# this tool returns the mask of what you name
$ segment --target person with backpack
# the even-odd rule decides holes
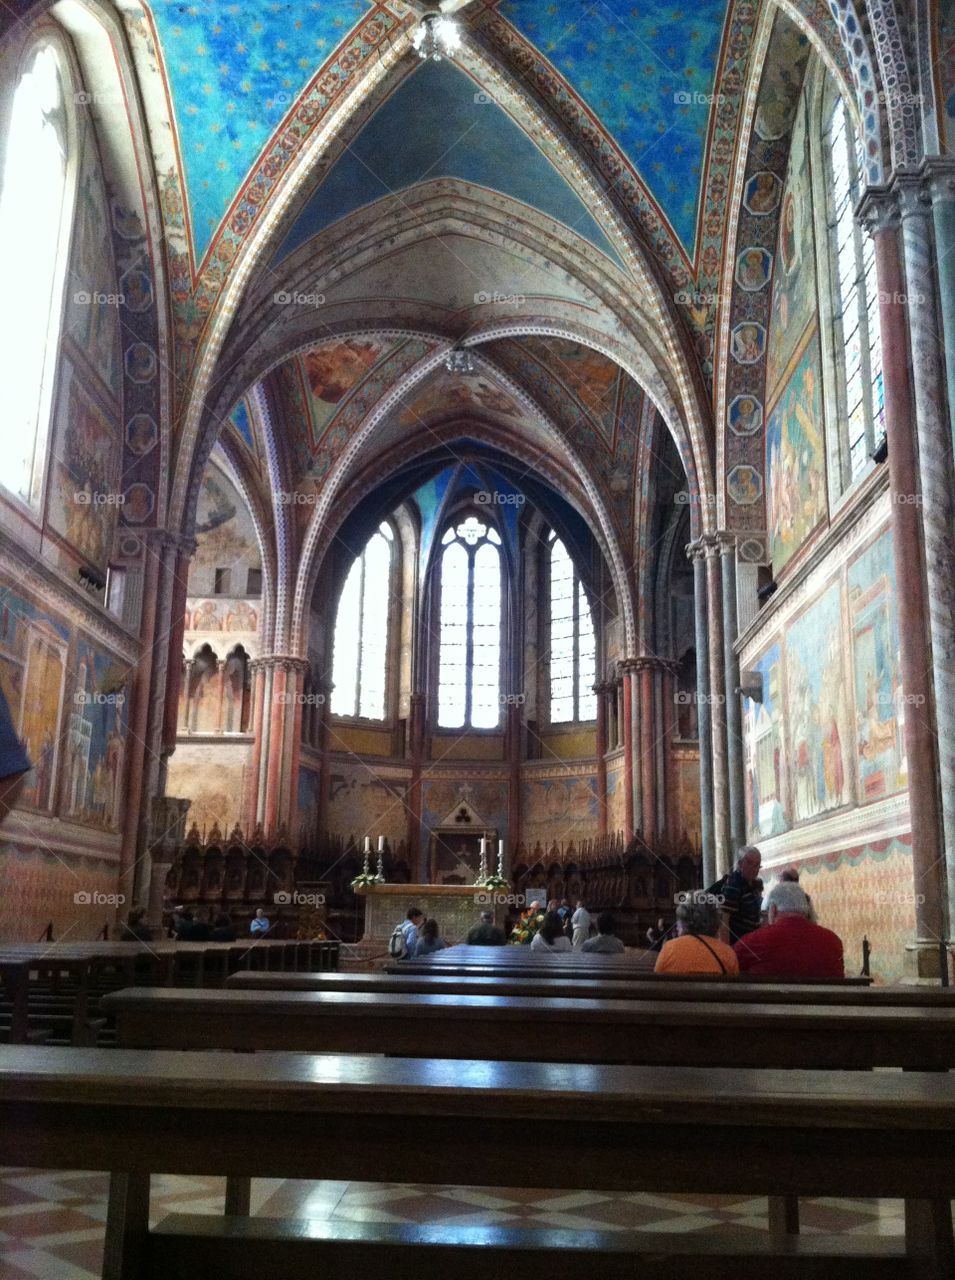
[[[419,926],[423,924],[425,917],[423,911],[415,906],[411,906],[407,911],[405,920],[401,922],[395,927],[389,942],[389,954],[394,959],[407,959],[413,957],[417,948]]]
[[[676,937],[664,943],[655,964],[655,972],[686,975],[705,974],[735,975],[739,973],[739,961],[733,948],[718,938],[720,915],[717,905],[708,892],[687,895],[688,900],[679,903],[676,909]]]

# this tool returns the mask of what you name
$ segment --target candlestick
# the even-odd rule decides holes
[[[498,845],[498,861],[497,874],[499,878],[503,879],[504,844],[503,840],[499,840]]]
[[[383,864],[383,854],[379,850],[377,867],[376,880],[380,883],[384,883],[385,880]]]

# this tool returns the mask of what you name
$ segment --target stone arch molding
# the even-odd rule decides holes
[[[286,228],[288,211],[335,137],[349,136],[350,125],[371,93],[385,89],[387,78],[401,57],[414,56],[404,35],[371,64],[305,146],[276,187],[256,227],[238,253],[205,332],[193,372],[182,420],[181,441],[171,499],[171,518],[176,527],[186,527],[195,458],[202,455],[201,437],[206,404],[222,367],[228,364],[226,341],[254,272],[269,261]],[[705,428],[708,419],[695,358],[681,322],[676,318],[674,305],[659,282],[649,255],[615,209],[607,204],[607,231],[625,252],[639,287],[634,291],[646,307],[652,329],[666,350],[666,366],[678,372],[684,416],[696,441],[695,474],[713,491]],[[606,206],[605,194],[591,169],[572,153],[547,121],[540,117],[541,129],[549,130],[554,149],[576,164],[578,172],[561,175],[582,184],[584,198],[591,208]],[[537,109],[525,93],[525,110],[530,117]]]

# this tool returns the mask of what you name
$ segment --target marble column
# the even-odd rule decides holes
[[[729,531],[720,531],[716,536],[720,552],[722,584],[723,613],[724,667],[727,749],[727,770],[731,861],[746,842],[746,831],[741,698],[736,692],[740,682],[739,662],[735,647],[738,636],[736,578],[736,536]]]
[[[707,602],[707,623],[709,638],[711,726],[711,746],[713,766],[713,828],[717,875],[723,875],[731,869],[729,794],[726,748],[726,690],[725,685],[722,589],[719,541],[714,537],[703,538],[705,555]]]
[[[637,719],[638,710],[636,704],[634,685],[631,677],[630,660],[620,663],[622,679],[623,707],[625,834],[625,841],[631,840],[635,833],[637,819],[636,790],[638,785],[639,771],[637,764],[637,753],[639,749],[639,723]]]
[[[942,828],[947,879],[947,921],[949,932],[955,919],[955,477],[953,473],[951,423],[945,401],[944,368],[938,321],[939,311],[935,280],[935,256],[932,238],[930,198],[924,180],[899,176],[895,181],[899,199],[908,308],[917,433],[923,543],[925,560],[942,814]]]
[[[905,704],[904,731],[909,784],[913,858],[913,883],[918,967],[929,973],[937,962],[937,942],[945,933],[945,878],[943,873],[940,800],[938,791],[937,748],[932,715],[932,665],[926,629],[928,584],[922,552],[917,451],[912,409],[913,391],[909,362],[906,296],[898,234],[899,219],[896,201],[886,190],[868,192],[859,210],[873,238],[879,294],[880,329],[883,352],[885,407],[895,573],[900,592],[904,589],[904,611],[899,625],[900,663]],[[905,614],[916,623],[906,626]]]
[[[936,157],[925,161],[933,220],[945,360],[949,419],[953,451],[955,451],[955,159]]]
[[[654,659],[645,657],[637,660],[636,676],[641,708],[640,741],[641,803],[642,807],[640,827],[643,839],[654,848],[657,833],[656,816],[656,768],[657,746],[655,699]]]
[[[704,543],[701,539],[687,545],[686,552],[693,565],[697,678],[696,696],[700,761],[701,809],[701,835],[704,887],[717,880],[716,861],[710,681],[709,633],[707,622],[707,580]]]
[[[260,820],[258,806],[260,791],[259,781],[263,756],[263,734],[266,685],[266,671],[259,659],[253,659],[250,664],[253,685],[252,702],[252,720],[251,731],[254,736],[251,761],[247,783],[244,825],[247,835],[252,832]]]
[[[410,741],[411,755],[411,778],[408,791],[407,806],[409,861],[412,868],[417,868],[416,874],[419,884],[430,881],[430,869],[427,865],[427,851],[424,846],[424,830],[422,818],[422,773],[426,748],[425,697],[424,692],[414,691],[409,696]]]

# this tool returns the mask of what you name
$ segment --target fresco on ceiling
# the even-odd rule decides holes
[[[430,555],[432,540],[434,536],[438,518],[442,510],[445,497],[454,472],[453,468],[449,467],[430,479],[414,493],[413,498],[419,510],[421,524],[419,566],[420,574],[424,576]]]
[[[903,791],[907,784],[907,769],[904,754],[904,725],[905,707],[899,658],[899,641],[895,571],[891,530],[887,530],[848,566],[848,593],[854,680],[860,804]]]
[[[465,414],[477,412],[487,412],[517,421],[522,417],[521,408],[509,394],[483,376],[453,377],[442,374],[435,379],[413,400],[402,408],[399,417],[400,424],[407,427],[419,425],[435,415]]]
[[[243,398],[237,402],[230,416],[230,421],[236,431],[247,447],[252,453],[256,453],[256,446],[251,417],[247,401]]]
[[[774,23],[770,46],[765,60],[754,123],[757,138],[764,142],[782,139],[789,133],[793,126],[806,65],[811,49],[808,38],[800,28],[783,16],[778,16]]]
[[[955,150],[955,0],[939,0],[938,13],[939,26],[938,37],[938,70],[941,93],[940,112],[944,131],[943,148],[946,140],[949,153]]]
[[[845,677],[840,583],[835,582],[790,625],[786,636],[785,681],[786,756],[789,762],[793,822],[799,824],[853,802],[850,711],[849,700],[851,696]]]
[[[740,364],[748,365],[757,363],[762,357],[765,349],[766,339],[765,329],[761,324],[753,322],[742,322],[733,328],[731,332],[731,352],[734,359]]]
[[[806,97],[802,95],[796,112],[787,174],[783,194],[767,351],[766,384],[770,399],[784,377],[802,336],[815,317],[816,303],[815,242],[813,226]]]
[[[613,442],[615,428],[617,392],[620,384],[628,377],[615,362],[599,352],[580,344],[557,338],[531,336],[521,339],[519,344],[544,365],[568,388],[602,430],[608,442]]]
[[[309,5],[297,17],[283,4],[261,4],[256,0],[236,0],[228,5],[185,5],[173,0],[154,0],[151,9],[157,29],[172,100],[186,182],[196,254],[200,258],[253,163],[302,90],[371,7],[365,0],[355,0]]]
[[[24,742],[33,767],[26,780],[23,803],[46,812],[53,808],[62,730],[61,721],[68,653],[69,629],[9,588],[4,587],[0,595],[0,682],[17,732]]]
[[[597,835],[599,817],[596,776],[555,778],[524,778],[521,787],[522,819],[521,824],[522,840],[530,849],[539,842],[546,850],[556,841],[559,845]]]
[[[66,747],[67,772],[65,810],[74,820],[108,831],[116,831],[121,827],[129,702],[128,690],[129,668],[80,637],[76,654],[76,679]]]
[[[111,416],[93,399],[82,376],[69,359],[62,360],[54,438],[48,517],[50,525],[89,563],[105,571],[110,554],[120,501],[121,429],[115,410]]]
[[[768,480],[768,519],[773,570],[778,574],[824,517],[827,511],[824,424],[821,394],[821,369],[817,334],[813,333],[770,415],[766,436],[766,449]]]
[[[697,205],[716,66],[726,8],[725,0],[698,0],[691,8],[630,5],[616,0],[596,6],[576,6],[570,22],[567,7],[546,0],[503,0],[499,12],[536,46],[607,129],[641,175],[692,258],[695,242]]]
[[[757,839],[777,835],[789,828],[787,786],[782,715],[782,670],[780,644],[774,644],[758,658],[747,664],[747,669],[761,673],[763,694],[761,703],[748,698],[743,698],[743,714],[745,795],[748,839]]]
[[[92,130],[87,128],[82,148],[70,261],[69,283],[65,307],[65,330],[80,347],[103,384],[115,397],[120,391],[119,334],[119,294],[110,231],[110,219],[101,177],[102,170]]]
[[[317,445],[335,414],[337,407],[349,392],[353,390],[393,345],[393,341],[375,337],[354,337],[325,344],[301,356],[305,381],[310,393],[310,403],[313,426],[313,441]]]
[[[447,61],[423,64],[389,97],[326,175],[295,221],[273,260],[277,263],[321,231],[355,210],[426,180],[455,178],[501,192],[537,209],[564,224],[616,260],[616,253],[588,209],[523,131],[474,81]]]

